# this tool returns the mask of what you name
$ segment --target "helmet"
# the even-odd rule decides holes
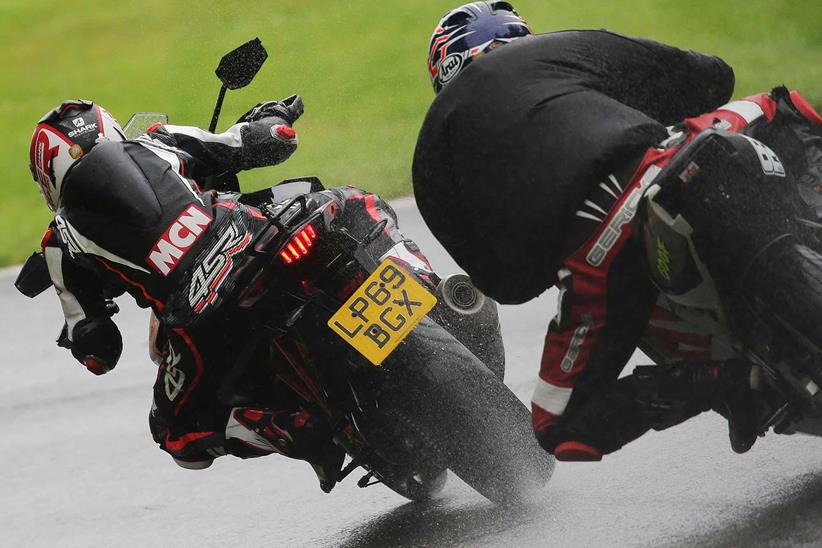
[[[59,205],[61,188],[65,176],[74,163],[88,153],[95,144],[104,140],[119,141],[125,140],[124,132],[114,117],[101,107],[85,100],[67,100],[41,118],[33,134],[30,147],[30,167],[34,180],[38,183],[50,209],[55,212]]]
[[[529,27],[508,2],[475,2],[463,5],[445,14],[436,27],[430,41],[428,67],[433,86],[437,93],[475,58],[517,38],[533,34]]]

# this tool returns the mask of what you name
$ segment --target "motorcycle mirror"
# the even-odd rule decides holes
[[[215,72],[225,88],[233,90],[247,86],[255,76],[269,55],[258,37],[254,38],[226,54],[222,58]]]
[[[215,131],[225,94],[228,89],[239,89],[249,84],[266,60],[268,55],[259,38],[254,38],[223,56],[215,72],[222,84],[209,128],[210,133]]]
[[[123,130],[127,139],[131,140],[135,139],[140,135],[144,133],[153,125],[157,123],[165,124],[168,123],[168,117],[165,113],[147,112],[140,112],[132,115],[128,122],[123,126]]]

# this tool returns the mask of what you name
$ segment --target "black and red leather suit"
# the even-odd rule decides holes
[[[616,380],[636,347],[658,364],[722,362],[734,358],[735,353],[726,340],[680,317],[648,277],[643,244],[635,237],[638,197],[686,147],[706,130],[719,129],[751,136],[773,149],[789,174],[794,174],[795,188],[785,188],[805,207],[822,205],[822,119],[798,93],[781,88],[728,103],[709,113],[690,118],[670,130],[674,135],[666,142],[648,150],[635,168],[608,176],[575,213],[576,218],[570,226],[569,252],[559,272],[559,308],[546,337],[538,380],[532,399],[533,425],[539,439],[560,456],[594,447],[599,454],[612,452],[649,429],[672,426],[706,409],[697,403],[674,418],[655,419],[642,404],[631,400],[635,396],[631,376]],[[599,399],[592,407],[597,412],[596,420],[585,407]]]
[[[219,383],[236,356],[239,326],[225,320],[230,303],[223,299],[237,282],[233,274],[254,234],[269,224],[257,208],[242,203],[240,193],[202,192],[197,184],[210,176],[279,163],[287,159],[296,147],[296,135],[283,119],[270,117],[235,125],[222,134],[213,134],[197,128],[168,125],[156,126],[134,141],[101,142],[72,167],[64,180],[60,207],[42,242],[44,255],[62,306],[66,322],[61,340],[93,373],[102,374],[116,364],[121,346],[119,331],[109,318],[106,301],[127,291],[141,307],[152,309],[157,318],[174,318],[169,309],[187,310],[190,322],[164,322],[160,363],[149,424],[156,442],[182,466],[200,469],[227,452],[246,457],[278,451],[289,455],[287,441],[293,441],[285,425],[268,422],[263,427],[274,431],[269,439],[262,439],[253,431],[262,412],[247,409],[238,414],[216,400]],[[361,209],[376,220],[386,219],[391,241],[404,241],[397,231],[395,214],[376,196],[351,188],[323,191],[320,200],[335,199],[354,216]],[[284,447],[271,447],[271,440],[283,440]],[[307,417],[296,415],[293,420],[302,425]]]
[[[428,112],[418,138],[413,167],[414,190],[421,213],[434,234],[484,293],[504,303],[522,303],[555,284],[560,289],[559,310],[549,327],[532,404],[534,427],[543,446],[561,458],[597,459],[650,429],[673,425],[705,409],[699,404],[676,415],[656,421],[636,402],[629,381],[616,380],[638,345],[656,362],[728,358],[731,354],[720,342],[684,323],[664,305],[648,276],[643,245],[632,235],[639,196],[677,151],[716,118],[719,129],[734,131],[773,119],[775,102],[760,98],[728,105],[734,86],[733,70],[719,58],[603,31],[566,31],[519,39],[476,60],[439,93]],[[819,121],[804,101],[798,98],[807,124]],[[677,141],[667,128],[688,118]]]

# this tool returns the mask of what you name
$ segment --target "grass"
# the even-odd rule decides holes
[[[65,98],[87,97],[104,105],[123,122],[135,111],[164,111],[175,123],[207,126],[219,86],[213,72],[222,53],[257,35],[269,50],[269,60],[249,88],[228,93],[220,129],[257,101],[301,93],[306,103],[306,113],[297,125],[301,147],[287,164],[246,173],[241,180],[248,191],[291,176],[317,174],[329,185],[353,184],[391,196],[410,193],[410,163],[418,127],[433,96],[425,69],[427,43],[436,20],[455,2],[427,0],[383,0],[379,2],[324,0],[280,0],[271,3],[232,0],[111,2],[76,0],[69,5],[55,0],[0,0],[0,57],[4,74],[0,86],[0,126],[4,131],[0,160],[5,188],[0,213],[0,264],[18,263],[35,248],[50,217],[27,170],[28,143],[37,118]],[[737,70],[737,97],[758,92],[782,83],[803,91],[813,104],[822,106],[822,4],[816,0],[657,1],[519,0],[514,4],[538,33],[567,28],[605,28],[630,35],[639,35],[721,55]]]

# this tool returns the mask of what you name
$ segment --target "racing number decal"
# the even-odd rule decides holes
[[[409,333],[436,302],[436,298],[415,280],[388,259],[381,264],[378,268],[333,316],[328,323],[329,327],[360,352],[375,365],[379,365]]]
[[[784,166],[778,156],[768,147],[762,143],[748,136],[742,135],[753,147],[761,164],[762,169],[765,174],[784,178],[786,174]]]

